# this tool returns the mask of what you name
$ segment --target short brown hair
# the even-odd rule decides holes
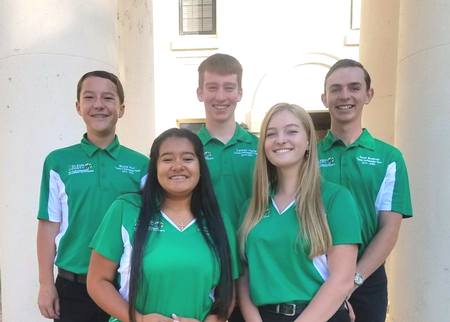
[[[205,71],[216,73],[220,75],[230,75],[235,74],[237,75],[238,89],[241,90],[242,86],[242,79],[243,69],[241,65],[237,59],[230,55],[218,53],[208,57],[200,64],[198,69],[199,77],[199,87],[202,88],[204,83],[204,77]]]
[[[120,81],[117,76],[109,72],[101,70],[95,70],[97,71],[92,71],[85,74],[81,77],[78,83],[77,88],[77,99],[79,102],[82,86],[84,80],[90,77],[98,77],[110,80],[112,82],[116,85],[117,89],[117,93],[119,98],[119,101],[121,105],[124,103],[124,90],[122,85]]]
[[[336,71],[337,69],[351,67],[357,67],[362,69],[364,73],[364,77],[366,85],[366,90],[368,91],[371,87],[371,78],[368,72],[361,63],[351,59],[342,59],[338,61],[337,61],[330,69],[326,75],[325,77],[324,86],[324,93],[326,93],[326,82],[330,75]]]

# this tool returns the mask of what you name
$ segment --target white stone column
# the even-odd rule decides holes
[[[369,129],[372,135],[390,144],[394,144],[395,108],[396,75],[397,71],[398,32],[399,10],[399,4],[400,0],[379,0],[375,1],[362,1],[361,6],[360,60],[361,62],[371,75],[372,83],[375,93],[374,97],[370,104],[364,107],[363,118],[363,126]]]
[[[85,130],[84,123],[75,110],[77,80],[86,72],[95,69],[103,69],[118,73],[117,16],[116,2],[108,0],[90,1],[64,0],[2,0],[0,12],[0,162],[0,231],[3,322],[32,321],[50,321],[41,317],[37,306],[38,278],[36,247],[37,212],[42,165],[45,157],[51,150],[79,142]]]
[[[120,72],[120,77],[125,89],[125,100],[126,110],[123,122],[118,123],[118,132],[121,143],[144,154],[149,155],[151,145],[155,136],[154,82],[154,57],[153,34],[153,6],[151,0],[137,0],[135,1],[118,1],[119,60]],[[163,108],[170,109],[172,105],[169,98]]]
[[[408,166],[413,203],[414,217],[403,221],[398,243],[389,259],[389,286],[390,312],[388,321],[403,322],[448,321],[448,311],[450,279],[450,260],[449,254],[450,234],[450,219],[448,215],[450,190],[449,151],[448,127],[450,122],[450,90],[450,68],[448,62],[450,51],[449,25],[447,21],[450,11],[450,3],[442,0],[432,4],[420,0],[394,1],[362,1],[360,61],[367,67],[373,78],[375,98],[369,106],[365,108],[363,122],[374,135],[398,147],[403,153]],[[397,71],[392,67],[394,58]]]
[[[393,259],[395,269],[390,279],[391,303],[391,322],[449,321],[450,285],[450,197],[450,149],[449,131],[450,117],[450,26],[448,19],[450,12],[450,1],[440,1],[402,0],[400,6],[399,41],[397,78],[395,144],[403,151],[408,166],[413,199],[414,217],[403,223],[401,237],[397,245]]]
[[[362,1],[361,8],[360,60],[360,61],[368,71],[371,77],[375,95],[370,104],[364,107],[363,118],[363,127],[367,127],[373,136],[387,143],[394,145],[395,121],[395,104],[396,92],[399,15],[400,0],[379,0],[377,1]],[[393,275],[393,272],[396,268],[393,262],[394,254],[391,254],[386,263],[386,268],[389,279]],[[395,300],[390,296],[389,310],[395,304]]]

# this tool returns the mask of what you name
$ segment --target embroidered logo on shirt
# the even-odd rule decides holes
[[[159,221],[150,221],[149,225],[148,230],[162,232],[166,232],[164,231],[166,230],[162,229],[164,225],[163,222]],[[134,230],[137,231],[138,227],[138,219],[135,219],[134,222],[135,222],[134,226]]]
[[[257,150],[251,149],[236,149],[234,153],[236,155],[240,155],[242,157],[252,157],[257,155]]]
[[[271,211],[269,207],[267,207],[264,213],[263,218],[267,218],[270,217],[270,213]]]
[[[208,160],[213,160],[214,158],[213,156],[212,158],[212,153],[209,151],[205,151],[204,154],[205,159]]]
[[[336,166],[334,157],[330,157],[328,158],[319,159],[319,167],[323,168],[328,167]]]
[[[163,222],[159,221],[151,221],[149,225],[149,230],[161,232],[166,232],[164,231],[166,230],[162,229],[164,225]]]
[[[123,173],[127,173],[132,174],[139,173],[142,171],[139,169],[135,169],[137,168],[133,166],[123,165],[118,165],[120,166],[116,166],[115,169],[121,171]]]
[[[376,158],[363,156],[359,156],[355,159],[363,165],[369,165],[373,166],[380,165],[383,163],[380,159],[381,158]]]
[[[68,173],[69,175],[83,173],[90,173],[94,172],[93,167],[94,166],[90,163],[83,163],[85,164],[80,164],[68,165]]]

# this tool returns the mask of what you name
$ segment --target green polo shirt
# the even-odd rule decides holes
[[[120,145],[117,135],[112,144],[104,150],[90,143],[85,134],[80,144],[56,150],[50,153],[44,161],[39,208],[38,219],[47,220],[60,223],[60,230],[55,240],[56,251],[55,265],[68,271],[79,274],[87,274],[91,251],[89,244],[108,209],[114,200],[123,193],[138,191],[145,181],[149,161],[146,156]]]
[[[267,210],[262,218],[250,232],[247,239],[246,248],[250,280],[250,296],[253,303],[257,306],[282,303],[293,303],[300,304],[309,303],[329,276],[327,258],[325,254],[311,260],[303,248],[305,241],[301,235],[296,245],[296,240],[299,230],[299,225],[295,209],[294,201],[284,210],[279,210],[271,197]],[[352,244],[361,244],[360,226],[356,209],[353,199],[349,191],[338,185],[322,181],[322,197],[332,238],[333,245]]]
[[[204,146],[204,154],[210,171],[215,193],[220,207],[224,214],[228,215],[235,230],[237,232],[240,211],[242,206],[247,199],[251,197],[253,185],[253,172],[257,154],[258,138],[250,132],[245,130],[236,123],[236,131],[232,138],[225,144],[219,140],[211,136],[203,125],[198,134]]]
[[[210,310],[214,301],[214,289],[217,285],[220,277],[220,266],[217,258],[208,246],[195,219],[182,231],[161,211],[150,224],[151,233],[146,245],[143,261],[143,274],[137,296],[136,309],[142,314],[158,313],[168,317],[173,313],[183,317],[194,318],[202,322]],[[113,203],[92,242],[90,246],[103,256],[119,264],[118,272],[120,287],[119,291],[123,298],[129,300],[129,283],[132,247],[134,239],[136,224],[142,204],[142,197],[138,194],[128,194],[120,197]],[[237,249],[234,232],[227,218],[223,218],[230,242],[233,277],[238,278],[238,260]],[[119,321],[112,317],[110,321]]]
[[[359,139],[347,147],[342,140],[334,138],[330,130],[322,141],[318,143],[319,163],[323,177],[327,180],[341,185],[349,189],[355,199],[357,208],[362,220],[362,235],[363,243],[359,253],[359,259],[365,249],[376,234],[378,229],[378,211],[389,211],[401,213],[404,218],[412,216],[412,209],[407,169],[401,152],[393,146],[372,137],[365,128]]]

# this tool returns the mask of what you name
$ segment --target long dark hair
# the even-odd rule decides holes
[[[150,223],[161,209],[165,199],[165,192],[159,183],[157,177],[157,164],[161,145],[167,139],[172,137],[188,139],[192,143],[196,155],[199,161],[200,173],[200,179],[193,191],[190,207],[202,234],[213,254],[218,258],[220,265],[220,276],[218,284],[215,290],[215,300],[209,314],[216,314],[225,320],[228,316],[228,310],[231,304],[233,295],[230,248],[227,235],[217,200],[214,193],[211,179],[203,151],[203,146],[199,138],[189,130],[173,128],[164,132],[155,139],[151,149],[147,180],[143,188],[140,192],[143,200],[134,240],[131,258],[131,265],[129,299],[129,316],[131,322],[136,322],[135,317],[136,302],[139,282],[142,275],[142,263],[145,246],[151,232],[148,228]]]

